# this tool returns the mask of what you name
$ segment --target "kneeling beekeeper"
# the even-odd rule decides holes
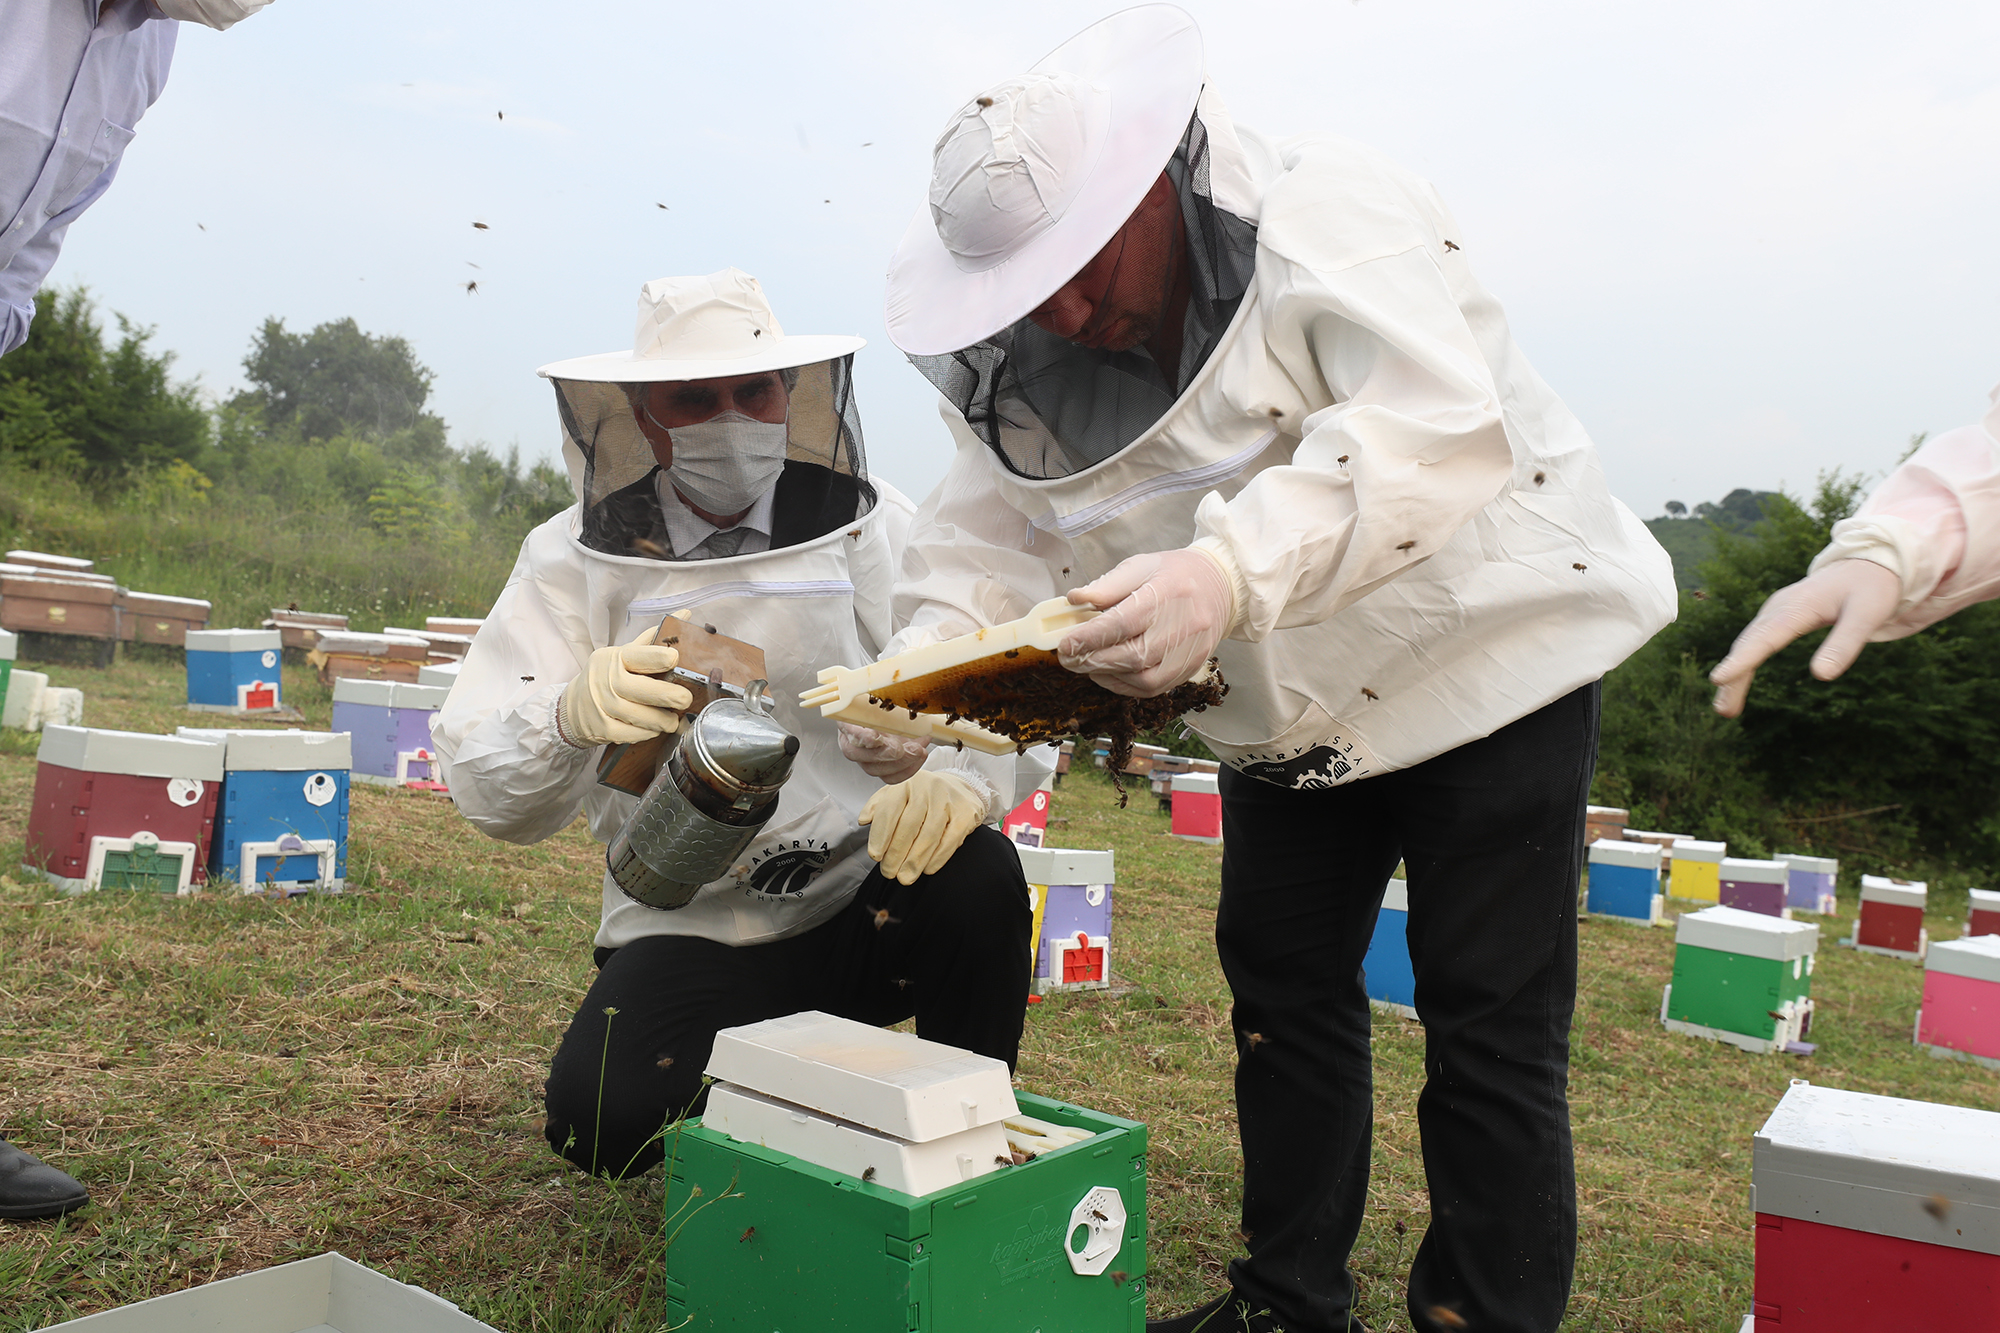
[[[1585,799],[1596,755],[1599,678],[1671,619],[1676,601],[1667,556],[1608,491],[1590,438],[1513,344],[1501,309],[1471,273],[1473,246],[1427,184],[1368,149],[1328,135],[1274,142],[1232,123],[1204,74],[1200,33],[1181,9],[1149,4],[1111,17],[958,110],[937,141],[930,191],[895,255],[887,297],[890,335],[937,387],[959,450],[946,479],[918,514],[899,600],[912,634],[1002,621],[1057,593],[1107,610],[1060,645],[1063,664],[1129,696],[1163,694],[1217,655],[1232,693],[1190,722],[1222,760],[1224,854],[1216,936],[1234,1007],[1246,1253],[1211,1303],[1151,1327],[1175,1333],[1340,1333],[1360,1329],[1348,1259],[1368,1202],[1371,1124],[1370,1014],[1360,971],[1388,878],[1406,862],[1416,1005],[1426,1026],[1426,1083],[1418,1103],[1431,1216],[1408,1281],[1409,1316],[1422,1332],[1555,1330],[1573,1272],[1576,1217],[1566,1084]]]
[[[435,730],[456,804],[486,834],[524,844],[552,836],[584,811],[598,840],[612,841],[637,800],[597,781],[600,749],[681,730],[690,690],[655,676],[677,665],[678,650],[653,643],[662,617],[678,611],[765,652],[774,721],[800,742],[775,813],[726,872],[672,911],[635,902],[606,874],[594,982],[551,1062],[545,1134],[557,1151],[584,1169],[628,1176],[662,1160],[662,1124],[701,1109],[701,1080],[716,1030],[813,1008],[878,1025],[915,1017],[920,1035],[1015,1064],[1025,1011],[1031,913],[1018,855],[987,823],[1012,806],[1017,768],[1031,790],[1041,776],[1031,763],[905,743],[803,713],[795,702],[825,664],[870,660],[890,639],[891,586],[912,509],[907,499],[867,476],[851,375],[858,337],[786,337],[753,277],[731,269],[711,276],[657,280],[642,288],[634,349],[550,364],[577,503],[529,534],[506,587],[476,638]]]

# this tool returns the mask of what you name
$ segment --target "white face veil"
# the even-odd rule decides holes
[[[939,355],[911,355],[910,360],[964,416],[971,428],[1013,473],[1036,480],[1066,476],[1111,458],[1161,419],[1211,355],[1236,312],[1255,272],[1256,224],[1217,206],[1211,194],[1208,134],[1198,111],[1164,169],[1177,190],[1193,288],[1184,322],[1183,350],[1176,382],[1170,384],[1143,345],[1123,352],[1086,348],[1045,332],[1025,318],[972,346]]]
[[[775,423],[753,421],[745,428],[725,404],[686,435],[689,457],[668,475],[686,497],[711,512],[733,512],[741,493],[776,488],[773,547],[812,540],[851,523],[874,507],[875,493],[867,478],[850,355],[777,371],[788,393],[781,464],[774,469],[775,440],[765,440]],[[660,466],[653,445],[638,423],[645,395],[657,383],[597,381],[551,376],[581,508],[581,542],[588,548],[614,555],[665,558],[670,548],[653,479]],[[754,428],[756,436],[740,460],[725,459],[711,447]],[[683,430],[668,429],[669,436],[682,439]]]

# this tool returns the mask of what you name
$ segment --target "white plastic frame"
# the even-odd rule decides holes
[[[159,854],[180,856],[177,896],[191,896],[195,891],[192,886],[192,875],[197,852],[196,844],[161,840],[149,831],[140,830],[127,838],[93,836],[83,882],[85,891],[100,890],[107,852],[129,853],[140,847],[150,847]]]
[[[242,844],[239,872],[239,882],[245,894],[262,892],[261,882],[256,879],[256,863],[264,856],[286,857],[314,855],[318,871],[311,883],[314,888],[325,890],[331,887],[337,863],[337,847],[335,839],[304,839],[291,834],[283,838],[269,841],[247,841]],[[304,880],[272,880],[275,885],[290,885]]]

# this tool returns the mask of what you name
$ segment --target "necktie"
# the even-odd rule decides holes
[[[744,527],[739,527],[724,531],[719,531],[711,535],[702,545],[709,558],[728,558],[736,555],[751,534],[751,529]]]

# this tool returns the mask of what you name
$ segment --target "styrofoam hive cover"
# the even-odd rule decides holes
[[[1815,923],[1793,921],[1725,906],[1716,906],[1680,916],[1676,928],[1676,944],[1783,961],[1816,952],[1819,929]]]
[[[919,1144],[998,1121],[1019,1113],[1005,1062],[815,1010],[718,1031],[706,1074],[757,1092]]]
[[[1011,1161],[1007,1130],[1003,1122],[991,1122],[919,1144],[727,1083],[711,1086],[702,1124],[737,1140],[779,1150],[799,1159],[914,1196],[923,1196],[997,1170]]]
[[[1820,1087],[1796,1079],[1753,1141],[1753,1211],[1991,1254],[2000,1254],[2000,1113]]]

